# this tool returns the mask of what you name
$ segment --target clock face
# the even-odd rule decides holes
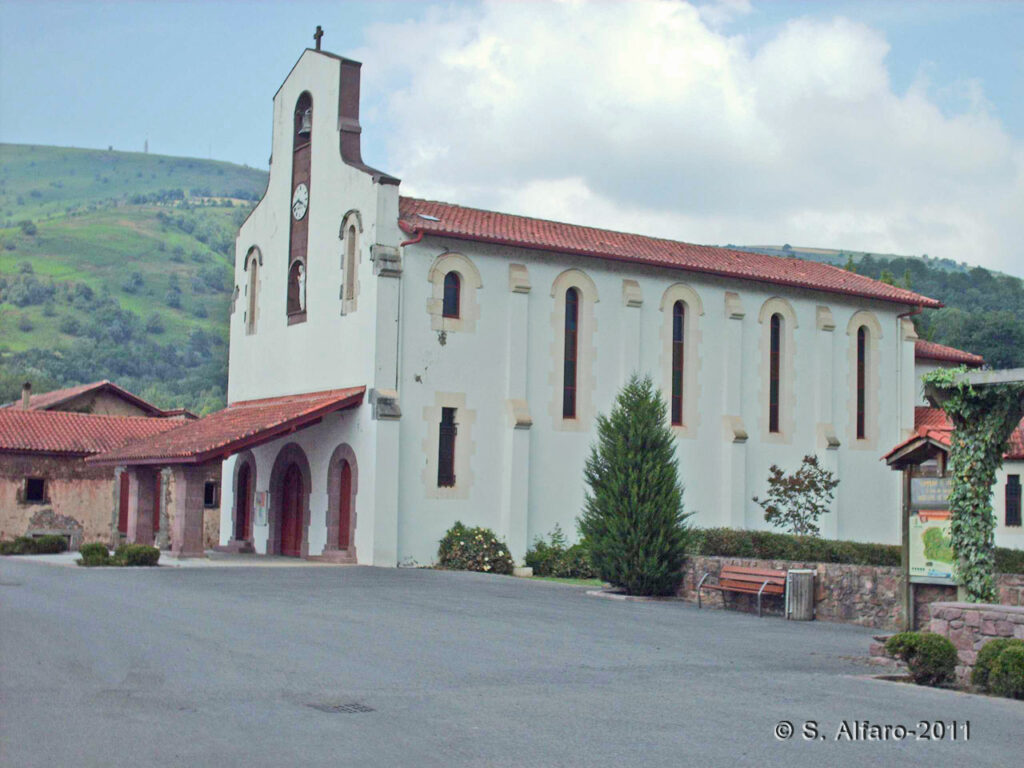
[[[292,202],[292,212],[295,220],[301,220],[307,212],[309,199],[309,191],[306,183],[300,183],[294,190]]]

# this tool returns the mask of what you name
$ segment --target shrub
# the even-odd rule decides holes
[[[989,676],[989,687],[991,691],[1001,696],[1018,699],[1024,699],[1024,643],[1017,645],[1010,645],[1003,650],[992,664]]]
[[[799,468],[787,476],[779,466],[773,464],[769,469],[768,492],[766,498],[761,499],[756,496],[751,499],[765,510],[764,520],[774,526],[788,529],[792,534],[818,536],[820,532],[817,523],[820,516],[829,512],[835,489],[840,482],[833,472],[820,465],[817,455],[805,455]]]
[[[904,632],[891,636],[885,646],[886,652],[906,662],[914,682],[920,685],[936,686],[944,684],[953,679],[958,658],[956,648],[948,638],[934,633]]]
[[[581,542],[570,547],[566,547],[566,537],[557,523],[549,535],[550,543],[539,537],[535,538],[532,546],[527,552],[524,559],[525,565],[532,568],[534,575],[564,578],[591,579],[596,576],[587,547]]]
[[[16,554],[15,549],[15,542],[10,540],[2,540],[0,543],[0,556]]]
[[[29,555],[37,553],[35,540],[29,537],[22,536],[14,539],[10,544],[10,550],[7,554],[18,555]]]
[[[1024,550],[999,547],[995,547],[995,567],[997,573],[1020,574],[1024,574]]]
[[[156,547],[128,543],[118,547],[113,558],[113,564],[130,567],[137,566],[157,566],[161,551]]]
[[[112,564],[110,558],[108,549],[106,545],[98,542],[83,544],[79,550],[81,557],[78,562],[79,565],[88,567],[95,566],[103,566]]]
[[[457,521],[445,534],[440,542],[439,551],[439,566],[449,569],[511,574],[514,565],[507,547],[490,529],[479,527],[469,528]]]
[[[600,578],[624,589],[628,594],[661,595],[674,593],[682,576],[682,565],[685,559],[689,533],[682,502],[683,491],[678,479],[675,438],[667,423],[666,405],[649,376],[642,378],[634,375],[618,395],[611,413],[597,417],[597,439],[586,462],[584,475],[588,490],[579,524],[580,533],[588,543],[591,559]]]
[[[975,665],[972,671],[971,680],[972,684],[986,690],[989,690],[989,681],[991,668],[997,657],[1007,648],[1015,645],[1024,648],[1024,641],[1011,638],[998,638],[987,641],[978,652]]]
[[[38,537],[34,540],[35,554],[57,554],[68,550],[68,544],[66,538],[59,535],[46,535]]]

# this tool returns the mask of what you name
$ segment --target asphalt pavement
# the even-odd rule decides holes
[[[495,766],[555,768],[561,766],[1000,766],[1020,765],[1024,751],[1024,703],[878,680],[866,659],[871,630],[821,622],[801,623],[697,608],[680,602],[640,603],[594,599],[578,588],[490,575],[361,567],[334,568],[84,569],[55,567],[0,557],[0,764],[6,767],[175,766]]]

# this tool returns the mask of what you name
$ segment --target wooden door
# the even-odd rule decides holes
[[[235,539],[239,541],[249,540],[250,535],[250,524],[252,497],[251,478],[249,464],[245,462],[239,471],[236,493]]]
[[[302,475],[297,465],[293,464],[287,468],[284,476],[282,496],[281,539],[281,555],[296,557],[301,556],[302,512]]]
[[[130,474],[125,470],[120,477],[119,501],[118,522],[118,532],[126,536],[128,528],[128,510],[130,499]]]
[[[341,464],[339,497],[339,537],[338,546],[340,550],[346,550],[350,548],[352,492],[352,476],[351,467],[348,461],[342,460]]]

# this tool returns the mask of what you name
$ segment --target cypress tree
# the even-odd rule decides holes
[[[634,375],[618,396],[611,413],[597,417],[597,438],[585,466],[584,476],[588,486],[583,513],[578,520],[580,532],[587,544],[593,565],[602,579],[624,589],[627,594],[650,595],[672,595],[679,584],[689,536],[682,500],[683,490],[678,479],[674,437],[667,423],[666,406],[649,377],[640,378]]]

